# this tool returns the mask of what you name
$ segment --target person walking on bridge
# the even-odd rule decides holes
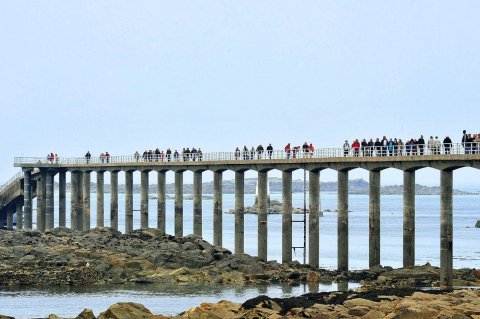
[[[308,145],[308,150],[310,157],[313,157],[314,153],[314,149],[315,150],[313,145],[311,142],[309,146]]]
[[[343,149],[344,157],[348,156],[350,150],[350,146],[347,139],[346,141],[345,139],[345,143],[343,145]]]
[[[425,141],[423,135],[421,135],[417,142],[418,142],[418,145],[419,155],[423,155],[424,153]]]
[[[267,154],[270,160],[272,157],[273,152],[273,148],[271,144],[271,143],[267,146],[266,151],[267,149]]]
[[[264,151],[264,149],[262,145],[260,145],[262,144],[258,145],[256,150],[257,152],[257,159],[261,159],[262,155]]]
[[[359,156],[360,144],[358,140],[359,139],[354,139],[356,140],[352,143],[352,147],[354,154],[352,154],[356,157],[358,157]]]
[[[139,162],[140,155],[138,151],[137,150],[134,154],[134,159],[135,157],[136,162]]]
[[[88,164],[90,163],[91,155],[89,151],[87,151],[86,155],[85,153],[86,163]]]
[[[291,151],[291,146],[289,142],[285,147],[284,151],[285,151],[287,159],[291,158],[290,157]]]
[[[452,145],[452,142],[450,138],[448,137],[450,136],[446,136],[444,140],[443,141],[443,145],[445,154],[450,154],[450,150]]]

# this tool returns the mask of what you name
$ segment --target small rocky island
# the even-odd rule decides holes
[[[270,214],[281,214],[282,212],[282,203],[276,200],[271,200],[270,203],[269,207],[267,209],[267,213]],[[257,214],[258,205],[256,203],[252,206],[246,207],[244,209],[244,214]],[[303,208],[292,208],[292,213],[295,214],[303,214],[304,210]],[[235,214],[236,210],[235,209],[231,209],[224,213],[227,214]],[[307,207],[306,211],[307,215],[309,211]],[[322,216],[322,214],[319,215]]]

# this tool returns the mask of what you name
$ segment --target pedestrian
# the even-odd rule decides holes
[[[366,140],[367,139],[363,139],[361,143],[361,150],[362,156],[368,156],[367,153],[368,144]]]
[[[360,156],[359,155],[360,144],[358,140],[359,139],[354,139],[356,140],[352,143],[353,155],[356,157]]]
[[[376,138],[376,140],[374,144],[376,155],[377,156],[382,156],[382,142],[378,139],[380,138]]]
[[[104,163],[105,158],[105,154],[102,152],[100,155],[101,164],[102,163]]]
[[[343,145],[343,153],[344,157],[348,156],[350,150],[350,146],[347,139],[346,141],[345,139],[345,143]]]
[[[388,155],[391,156],[393,155],[393,149],[394,147],[392,138],[391,137],[388,141],[387,146],[388,151]]]
[[[86,163],[88,164],[90,163],[91,155],[89,151],[87,151],[87,153],[85,155]]]
[[[173,155],[175,163],[176,162],[180,161],[179,160],[179,152],[176,150],[175,150]]]
[[[197,152],[198,160],[198,161],[202,161],[203,157],[203,153],[200,148],[199,148]]]
[[[55,160],[56,164],[58,164],[60,159],[59,158],[58,154],[55,153]]]
[[[438,140],[438,136],[435,136],[434,144],[435,154],[436,155],[442,154],[441,153],[441,143],[439,139]]]
[[[273,150],[273,145],[272,147],[271,143],[267,146],[266,151],[267,149],[267,154],[270,160],[272,158]]]
[[[386,137],[387,136],[383,136],[383,138],[381,142],[382,144],[382,156],[386,156],[387,154],[388,145],[388,141]]]
[[[427,147],[430,154],[431,155],[435,154],[435,150],[434,147],[435,149],[434,143],[435,145],[435,139],[434,141],[433,136],[430,136],[429,140],[428,138]]]
[[[448,137],[450,136],[446,136],[444,140],[443,141],[444,150],[445,154],[450,154],[450,150],[452,145],[452,142],[450,138]]]
[[[286,154],[287,159],[289,159],[291,154],[291,146],[289,142],[285,147],[284,150]]]
[[[247,149],[246,145],[244,145],[243,150],[243,160],[248,160],[249,158],[248,151],[248,147]]]
[[[257,159],[261,159],[262,155],[264,151],[264,147],[260,144],[261,145],[258,145],[256,150],[257,154]]]
[[[417,142],[418,142],[418,145],[419,155],[423,155],[424,153],[425,141],[423,137],[423,135],[421,135]]]
[[[155,161],[156,161],[158,162],[160,157],[160,153],[161,153],[158,147],[157,147],[155,151],[154,150],[154,155]]]
[[[310,157],[313,157],[314,151],[314,147],[312,143],[310,143],[309,147],[308,145],[308,150]]]
[[[372,138],[370,138],[369,142],[367,144],[367,156],[371,157],[373,154],[375,146],[375,143],[374,143]]]
[[[462,146],[464,147],[465,153],[466,154],[468,154],[467,149],[467,140],[468,136],[467,135],[466,130],[463,130],[462,141]]]
[[[302,147],[303,158],[304,156],[305,158],[308,153],[308,143],[305,141]]]
[[[240,157],[240,150],[238,146],[235,150],[234,154],[235,160],[238,160]]]
[[[135,157],[136,162],[139,162],[140,155],[138,151],[137,150],[134,154],[134,159]]]
[[[110,161],[110,153],[109,155],[108,150],[105,154],[106,163],[109,163]]]
[[[254,158],[255,152],[255,148],[252,146],[250,150],[250,159],[253,160]]]
[[[398,147],[397,145],[398,150],[398,154],[401,156],[403,156],[404,152],[404,146],[405,146],[401,138],[400,140],[399,138],[398,143]]]
[[[393,143],[393,150],[394,156],[397,156],[398,154],[398,146],[399,144],[397,138],[394,138]]]
[[[193,161],[196,161],[197,155],[197,151],[193,146],[191,152],[191,157]]]

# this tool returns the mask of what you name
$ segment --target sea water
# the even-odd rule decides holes
[[[117,301],[136,301],[144,304],[155,313],[164,314],[174,314],[204,302],[215,302],[224,299],[241,302],[261,294],[267,294],[273,297],[283,297],[297,295],[306,292],[336,290],[336,285],[321,285],[290,287],[276,285],[247,287],[209,286],[160,286],[156,285],[148,286],[130,285],[126,286],[105,286],[100,288],[38,289],[17,290],[9,288],[0,289],[0,313],[22,318],[45,316],[52,312],[67,317],[74,317],[85,307],[93,308],[96,314]],[[461,195],[453,197],[453,258],[454,268],[480,268],[480,229],[474,227],[476,222],[480,217],[480,195]],[[439,267],[440,245],[440,197],[436,195],[416,196],[416,265],[428,263]],[[396,267],[402,267],[402,253],[403,197],[399,195],[381,195],[381,264]],[[349,269],[362,269],[368,267],[368,195],[349,195]],[[337,215],[335,211],[337,204],[337,194],[321,192],[321,211],[327,211],[320,219],[320,266],[324,268],[335,269],[337,262]],[[268,259],[281,261],[281,215],[268,215]],[[245,215],[245,252],[252,255],[257,255],[257,215]],[[203,200],[203,238],[212,243],[213,233],[213,200]],[[234,251],[234,215],[223,214],[223,247]],[[193,201],[184,200],[184,234],[193,233]],[[167,200],[166,207],[167,233],[174,234],[174,200]],[[303,246],[303,223],[293,223],[293,246]],[[149,227],[156,227],[156,199],[149,199]],[[119,230],[124,231],[124,194],[119,194]],[[234,194],[223,194],[223,212],[234,208]],[[304,193],[294,193],[293,198],[293,206],[302,208],[304,204]],[[91,226],[95,228],[96,214],[95,197],[91,197]],[[109,194],[105,194],[105,226],[109,226]],[[303,262],[303,249],[296,249],[293,255],[293,259]],[[254,205],[255,195],[245,194],[245,206]],[[140,210],[140,194],[133,194],[134,210]],[[139,211],[134,211],[134,229],[141,227]],[[281,194],[272,193],[270,198],[281,201]],[[293,216],[293,220],[303,220],[303,214]],[[67,212],[67,225],[71,223]]]

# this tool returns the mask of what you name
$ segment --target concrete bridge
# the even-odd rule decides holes
[[[480,154],[466,154],[461,145],[454,145],[447,150],[424,150],[423,154],[399,150],[388,155],[379,150],[345,154],[343,149],[321,149],[314,152],[287,153],[282,151],[254,153],[208,153],[193,157],[153,157],[123,156],[80,158],[14,158],[14,166],[22,168],[23,173],[15,178],[0,191],[1,208],[9,229],[13,229],[13,215],[17,214],[17,229],[32,229],[32,197],[37,196],[37,227],[41,232],[54,227],[54,175],[59,175],[59,226],[66,226],[66,173],[71,175],[71,229],[88,230],[90,226],[90,187],[91,173],[96,172],[97,227],[104,227],[104,184],[105,172],[109,172],[111,185],[110,226],[118,230],[118,172],[125,171],[125,234],[133,231],[133,172],[139,171],[141,175],[141,228],[149,227],[148,189],[150,173],[155,172],[158,185],[157,227],[165,232],[166,172],[173,171],[175,176],[175,236],[183,236],[183,172],[193,171],[194,196],[193,205],[194,220],[193,230],[195,234],[202,236],[202,172],[212,171],[214,175],[213,241],[214,245],[222,245],[222,173],[228,170],[235,172],[235,253],[244,253],[244,173],[248,170],[258,171],[258,257],[266,261],[268,245],[267,222],[267,182],[268,172],[275,169],[282,171],[283,186],[282,197],[283,204],[282,219],[282,263],[292,261],[292,172],[301,169],[309,172],[308,262],[313,267],[319,267],[319,238],[320,172],[328,168],[338,171],[338,269],[343,271],[349,268],[348,247],[349,243],[348,190],[348,180],[349,170],[361,168],[369,171],[369,267],[380,265],[380,186],[381,170],[388,168],[403,170],[404,181],[403,220],[403,267],[412,267],[415,263],[415,172],[419,169],[428,167],[440,170],[441,204],[440,212],[441,220],[440,244],[441,286],[446,287],[452,286],[453,249],[452,198],[453,170],[463,167],[480,168]]]

